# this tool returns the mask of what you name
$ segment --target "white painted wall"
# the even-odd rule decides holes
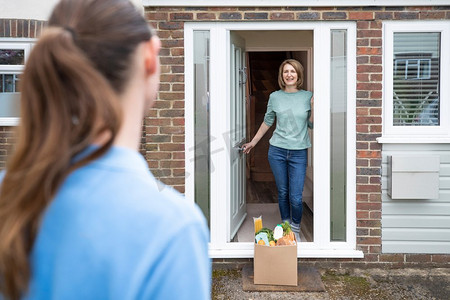
[[[59,0],[40,0],[42,1],[34,0],[0,0],[0,18],[17,19],[28,19],[43,20],[47,20],[54,6]],[[129,0],[142,9],[142,0]]]

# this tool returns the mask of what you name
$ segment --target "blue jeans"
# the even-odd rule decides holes
[[[302,196],[304,185],[307,163],[307,149],[295,150],[290,150],[270,145],[268,153],[268,158],[272,171],[274,175],[278,192],[278,199],[281,218],[284,221],[288,220],[293,224],[298,225],[301,223],[302,211]]]

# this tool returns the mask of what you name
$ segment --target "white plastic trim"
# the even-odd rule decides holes
[[[332,7],[341,6],[415,6],[425,5],[427,6],[434,5],[449,5],[448,0],[409,0],[406,4],[404,0],[366,0],[362,1],[356,0],[343,0],[339,1],[329,0],[282,0],[278,1],[268,0],[230,0],[226,1],[220,0],[211,0],[207,1],[203,0],[192,0],[188,1],[174,0],[142,0],[143,6],[160,7],[166,7],[170,6],[175,7],[244,7],[282,7],[286,6],[297,7],[313,7],[328,6]]]

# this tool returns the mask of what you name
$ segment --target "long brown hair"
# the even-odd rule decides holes
[[[17,299],[24,295],[30,278],[30,267],[29,256],[38,231],[40,218],[66,176],[75,169],[102,155],[111,145],[119,129],[121,121],[121,110],[118,96],[125,89],[131,70],[133,53],[141,42],[151,40],[150,28],[144,18],[128,0],[62,0],[55,8],[49,20],[48,27],[34,47],[26,64],[25,70],[21,78],[21,118],[15,151],[9,159],[3,181],[0,188],[0,290],[6,298]],[[109,139],[93,153],[73,165],[73,158],[91,144],[98,135],[107,132]]]

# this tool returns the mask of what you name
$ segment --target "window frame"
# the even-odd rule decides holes
[[[31,38],[0,38],[0,49],[20,49],[24,50],[24,65],[0,65],[0,74],[22,74],[25,67],[25,64],[27,60],[31,50],[36,40]],[[0,126],[17,126],[19,123],[20,117],[0,117]]]
[[[450,65],[450,50],[450,21],[387,21],[383,22],[383,76],[384,80],[383,85],[383,136],[377,140],[380,142],[408,142],[412,143],[419,142],[423,143],[448,142],[450,139],[450,91],[449,87],[450,73],[450,68],[446,67]],[[440,32],[440,79],[439,77],[440,124],[436,126],[393,126],[393,76],[395,68],[394,63],[394,33],[404,33],[417,32]]]

